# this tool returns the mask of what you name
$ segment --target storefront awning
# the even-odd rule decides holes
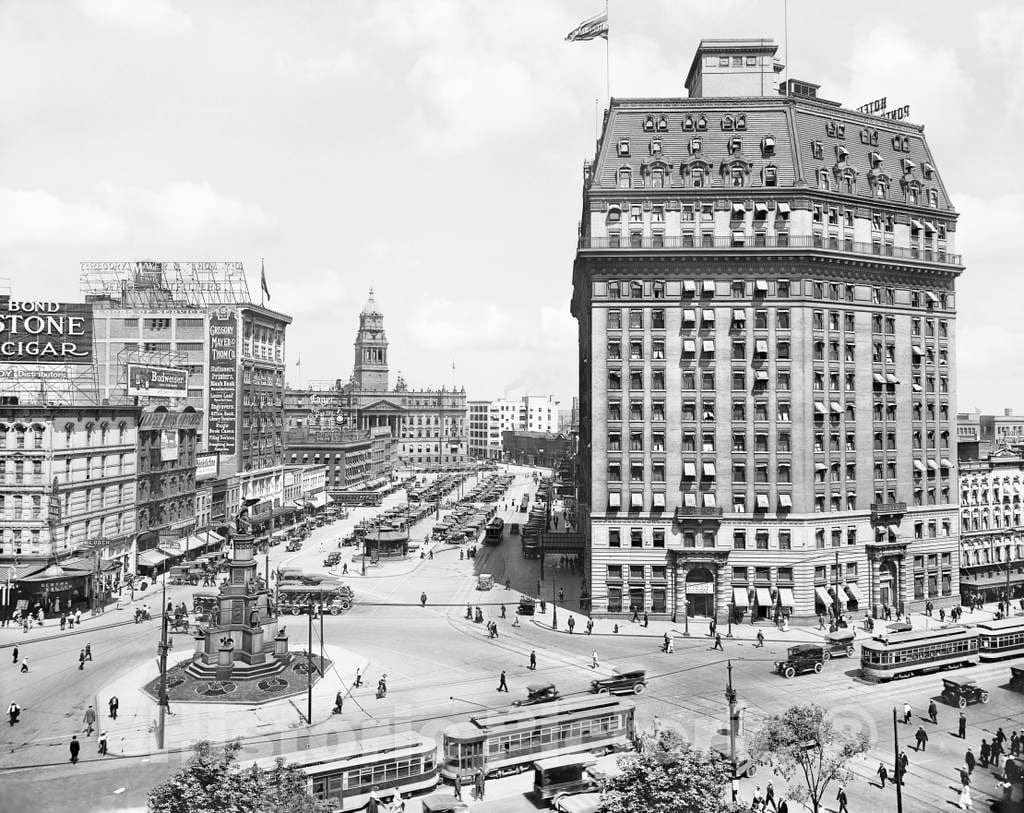
[[[845,585],[845,589],[851,600],[855,602],[859,603],[863,600],[856,584],[849,583]]]
[[[326,506],[327,502],[327,497],[326,492],[322,491],[311,494],[310,501],[315,508],[321,508]]]
[[[746,588],[739,588],[737,587],[733,589],[733,602],[736,607],[748,607],[748,593]]]
[[[151,549],[140,552],[137,556],[137,561],[138,565],[148,567],[156,567],[168,560],[168,556],[160,551]]]
[[[610,492],[608,500],[609,506],[611,508],[618,509],[621,504],[621,494],[618,492]]]
[[[758,587],[755,590],[757,604],[762,607],[767,607],[772,606],[773,603],[771,597],[770,592],[768,588]]]
[[[779,603],[784,607],[792,608],[795,604],[792,589],[784,587],[779,587]]]
[[[832,599],[826,588],[820,586],[815,588],[815,592],[817,597],[826,607],[832,605]]]

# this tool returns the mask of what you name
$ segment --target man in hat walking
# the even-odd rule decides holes
[[[73,735],[69,744],[70,760],[72,764],[77,764],[80,748],[80,743],[77,739],[77,735]]]
[[[89,705],[84,715],[83,720],[85,724],[85,729],[84,729],[86,736],[90,736],[94,729],[94,725],[96,721],[96,714],[92,705]]]

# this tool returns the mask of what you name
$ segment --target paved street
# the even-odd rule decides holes
[[[875,746],[857,766],[859,779],[849,794],[858,809],[892,807],[892,788],[880,791],[872,783],[879,760],[891,762],[891,709],[907,700],[916,711],[914,724],[899,727],[900,747],[912,748],[918,718],[941,684],[938,676],[921,677],[878,686],[859,679],[856,659],[832,661],[821,675],[807,675],[788,681],[771,673],[772,662],[792,643],[817,637],[816,630],[766,628],[767,646],[756,649],[750,624],[736,628],[723,653],[712,650],[706,621],[693,620],[687,639],[677,623],[674,654],[660,652],[661,634],[672,625],[623,624],[616,635],[610,621],[597,621],[594,636],[566,632],[567,607],[560,608],[559,631],[550,629],[551,608],[513,629],[510,621],[520,593],[503,587],[506,574],[515,586],[534,591],[540,563],[522,558],[517,540],[507,538],[499,547],[479,547],[477,559],[459,559],[459,548],[431,543],[434,558],[389,562],[361,577],[353,565],[348,578],[358,599],[349,614],[324,619],[325,644],[351,652],[364,667],[364,688],[351,689],[351,673],[335,676],[348,692],[344,715],[331,717],[328,699],[314,709],[311,731],[298,722],[306,698],[296,698],[291,717],[244,735],[244,756],[263,756],[336,741],[352,734],[411,728],[439,739],[444,726],[479,709],[506,705],[524,692],[527,681],[552,680],[565,695],[584,692],[595,675],[608,675],[615,666],[635,666],[648,670],[649,690],[638,698],[638,724],[646,730],[656,714],[664,725],[679,727],[696,745],[709,746],[724,730],[725,659],[731,659],[748,731],[764,716],[810,697],[827,706],[843,724],[867,728]],[[16,699],[24,710],[19,725],[2,729],[5,796],[14,803],[43,799],[57,810],[73,802],[82,810],[128,809],[142,804],[148,788],[179,765],[183,754],[97,758],[92,739],[83,748],[84,761],[72,769],[66,763],[69,734],[81,731],[85,706],[95,705],[104,724],[107,698],[101,690],[141,665],[154,664],[159,623],[116,623],[130,612],[112,610],[70,635],[43,628],[28,635],[3,629],[0,687],[4,699]],[[905,794],[906,810],[942,809],[954,796],[954,782],[966,745],[953,735],[956,711],[940,703],[940,725],[924,724],[932,736],[925,754],[909,750],[910,768]],[[1010,673],[1005,662],[971,668],[971,677],[993,690],[990,704],[968,708],[968,741],[975,746],[1002,724],[1007,731],[1024,726],[1021,698],[1002,687]],[[289,564],[322,571],[320,546],[329,547],[361,518],[382,509],[356,509],[348,520],[317,529],[297,555],[273,548],[269,565]],[[526,775],[495,781],[485,802],[474,805],[473,811],[514,811],[535,809],[524,796],[530,782]],[[154,708],[136,708],[121,695],[121,713],[145,743]],[[464,619],[467,602],[498,622],[499,638],[489,639],[483,626]],[[305,617],[287,621],[294,651],[305,647]],[[31,672],[22,675],[10,661],[13,642],[30,658]],[[975,798],[994,793],[994,780],[979,768]],[[475,590],[477,572],[495,574],[495,589],[486,593]],[[373,698],[377,677],[387,673],[390,692],[385,701]],[[79,671],[77,653],[88,641],[95,659]],[[768,778],[763,774],[740,783],[743,796]],[[507,670],[510,693],[496,693],[499,671]],[[190,650],[190,638],[175,635],[177,657]],[[515,498],[533,485],[521,476],[509,494]],[[531,649],[538,654],[537,672],[526,669]],[[167,594],[177,601],[192,588],[171,588]],[[591,652],[598,651],[600,667],[591,669]],[[53,781],[74,771],[75,783]],[[388,498],[384,506],[402,501],[401,492]],[[433,520],[414,530],[422,538]],[[350,562],[355,549],[344,548],[345,560]],[[428,594],[427,607],[420,607],[420,593]],[[159,606],[152,594],[141,600]]]

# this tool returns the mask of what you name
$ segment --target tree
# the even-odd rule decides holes
[[[750,745],[750,753],[754,758],[772,765],[788,782],[788,793],[795,800],[809,804],[816,813],[828,787],[832,782],[848,782],[854,777],[848,766],[852,759],[868,750],[870,743],[864,731],[853,732],[838,728],[823,707],[812,704],[791,706],[784,713],[767,718]]]
[[[729,765],[719,755],[694,749],[674,731],[662,731],[652,745],[640,753],[623,757],[619,763],[622,773],[605,781],[602,787],[601,813],[724,813],[733,813],[742,809],[725,800],[725,792],[729,785]]]
[[[227,745],[217,753],[206,740],[194,745],[194,754],[185,766],[173,776],[153,789],[148,796],[148,806],[153,813],[219,813],[229,811],[240,813],[259,810],[268,813],[327,813],[329,806],[308,794],[306,778],[295,766],[285,766],[283,759],[278,759],[275,767],[269,770],[253,767],[243,770],[235,764],[240,745],[237,741]]]

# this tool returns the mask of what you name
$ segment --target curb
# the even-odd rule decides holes
[[[642,638],[663,639],[665,632],[651,632],[647,633],[637,632],[593,632],[589,634],[584,631],[578,634],[584,637]],[[713,641],[715,637],[706,633],[698,632],[685,636],[681,630],[673,629],[673,637],[696,640],[705,639]],[[563,629],[553,629],[550,625],[531,619],[533,625],[543,630],[564,635],[578,635]],[[730,638],[723,634],[723,640],[756,642],[756,636],[746,637],[734,636]],[[794,643],[794,639],[782,639],[765,636],[765,643]]]
[[[38,642],[50,641],[116,627],[135,624],[134,620],[128,619],[85,629],[76,629],[72,631],[64,631],[53,634],[40,636],[22,640],[0,643],[0,650],[9,649],[16,646],[21,647]],[[163,613],[151,614],[151,620],[156,621],[162,619]]]

